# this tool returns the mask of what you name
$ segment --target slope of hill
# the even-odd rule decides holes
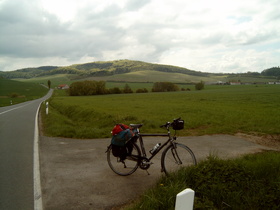
[[[146,82],[167,81],[181,83],[191,83],[201,81],[212,83],[219,81],[227,82],[231,81],[254,82],[266,82],[270,80],[276,80],[276,73],[280,71],[280,67],[274,67],[272,69],[265,70],[261,73],[255,72],[249,72],[241,74],[218,74],[196,71],[185,68],[175,66],[149,63],[140,61],[126,60],[117,60],[113,61],[101,61],[82,64],[76,64],[68,66],[59,67],[55,66],[46,66],[35,68],[28,68],[7,72],[0,72],[0,77],[12,79],[19,78],[30,79],[30,78],[42,80],[47,77],[50,78],[55,77],[58,75],[65,75],[68,81],[71,80],[83,80],[87,79],[94,80],[114,81],[133,82]],[[271,70],[274,73],[271,75]]]
[[[198,76],[208,76],[208,73],[206,73],[190,70],[185,68],[167,65],[155,64],[140,61],[122,60],[118,60],[114,61],[100,62],[96,62],[81,64],[76,64],[68,66],[59,67],[55,66],[49,66],[34,68],[28,68],[7,72],[0,72],[0,76],[7,78],[28,78],[44,76],[48,75],[63,74],[74,74],[80,76],[86,77],[91,76],[106,76],[118,74],[121,74],[138,71],[147,71],[145,70],[155,71],[175,73],[179,73]]]
[[[37,83],[25,82],[16,81],[7,79],[0,78],[0,107],[2,106],[6,106],[11,104],[15,104],[39,98],[45,95],[48,91],[48,89]]]
[[[0,71],[0,77],[3,77],[7,79],[22,78],[28,79],[31,78],[36,77],[41,74],[45,72],[50,71],[57,68],[57,66],[41,66],[43,67],[31,68],[26,68],[13,71],[10,71],[6,72]]]

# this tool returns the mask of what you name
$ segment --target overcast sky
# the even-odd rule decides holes
[[[62,66],[97,61],[106,61],[122,59],[127,59],[179,66],[198,71],[209,72],[238,73],[252,71],[260,72],[265,69],[276,66],[280,66],[280,0],[274,0],[124,0],[0,0],[0,71],[6,71],[29,67],[35,67],[47,65],[55,65]]]

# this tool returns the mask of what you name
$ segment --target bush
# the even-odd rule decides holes
[[[69,94],[71,96],[80,96],[97,95],[104,94],[107,92],[105,88],[105,84],[107,84],[103,81],[77,81],[79,82],[75,82],[70,85]]]
[[[196,90],[200,90],[204,89],[204,82],[202,81],[200,82],[195,84],[195,88]]]
[[[177,91],[179,90],[179,88],[176,84],[169,82],[158,82],[154,83],[152,90],[152,92],[162,92]]]
[[[124,88],[123,93],[133,93],[133,92],[129,85],[127,83]]]
[[[137,93],[147,93],[149,91],[145,88],[141,89],[137,89],[136,92]]]
[[[109,88],[109,93],[112,94],[119,94],[123,92],[119,89],[121,88],[115,87],[110,89]]]
[[[19,97],[19,94],[14,92],[15,93],[11,93],[10,96],[11,98],[15,98]]]

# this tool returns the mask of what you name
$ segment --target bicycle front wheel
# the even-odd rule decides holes
[[[194,154],[191,149],[184,145],[179,143],[174,143],[172,144],[171,144],[163,151],[161,159],[161,163],[162,169],[165,173],[167,175],[173,172],[178,170],[182,167],[188,167],[186,166],[196,165],[196,159]]]
[[[124,160],[119,157],[115,157],[112,152],[112,144],[109,148],[107,152],[107,161],[111,169],[117,174],[122,176],[126,176],[131,174],[135,172],[137,170],[138,166],[138,158],[136,157],[140,157],[140,150],[137,144],[136,143],[132,143],[133,147],[131,154],[132,155],[127,156]]]

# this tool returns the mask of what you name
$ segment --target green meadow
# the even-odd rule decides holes
[[[66,95],[65,91],[55,91],[54,95],[49,101],[49,113],[46,117],[44,105],[41,110],[44,123],[44,129],[45,135],[75,138],[97,138],[110,137],[110,132],[115,123],[143,123],[142,132],[149,133],[160,133],[165,132],[159,126],[175,118],[180,117],[185,120],[185,129],[179,131],[179,135],[231,134],[239,132],[256,135],[275,135],[280,134],[280,85],[242,85],[238,86],[205,86],[205,89],[201,91],[187,91],[152,93],[142,93],[107,95],[72,97]]]
[[[48,84],[48,80],[52,81],[51,82],[51,88],[53,88],[57,87],[62,84],[66,84],[70,85],[73,81],[71,79],[71,75],[63,74],[58,74],[56,75],[46,76],[40,77],[36,77],[28,79],[16,79],[16,80],[21,82],[36,83],[41,83],[47,86]]]
[[[7,106],[13,104],[21,103],[27,101],[36,99],[44,96],[48,91],[48,89],[37,83],[27,82],[13,81],[15,80],[0,79],[0,107],[5,106]]]

